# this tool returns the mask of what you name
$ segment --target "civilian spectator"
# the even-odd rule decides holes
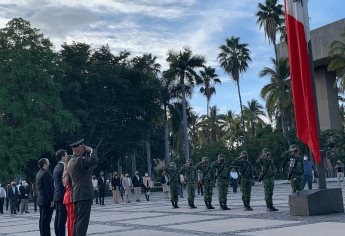
[[[92,183],[94,195],[96,203],[97,205],[99,202],[99,198],[98,183],[98,178],[97,180],[96,176],[92,176]]]
[[[339,159],[336,164],[335,168],[337,172],[338,185],[340,185],[341,181],[344,183],[344,165]]]
[[[308,188],[311,189],[312,189],[312,184],[313,176],[314,166],[310,159],[307,155],[304,155],[303,160],[303,167],[304,171],[302,183],[302,190],[303,190],[306,184],[307,182],[308,184]]]
[[[120,177],[119,177],[117,172],[114,172],[112,178],[111,182],[112,188],[113,200],[114,204],[119,204],[120,192],[119,193],[121,184],[120,179]]]
[[[142,185],[142,179],[140,175],[139,176],[139,171],[135,171],[135,176],[133,176],[132,181],[135,193],[135,197],[137,202],[140,202],[140,198]]]

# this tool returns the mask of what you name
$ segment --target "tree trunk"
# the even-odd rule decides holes
[[[187,117],[186,104],[185,87],[184,83],[184,79],[182,77],[182,97],[183,121],[183,141],[184,139],[183,145],[185,160],[188,160],[189,158],[189,149],[188,132]]]
[[[151,150],[150,143],[147,139],[145,142],[146,146],[146,152],[147,160],[148,174],[151,178],[152,176],[152,170],[151,155]]]
[[[169,132],[168,125],[167,112],[167,108],[168,107],[164,106],[164,136],[165,152],[165,163],[168,164],[170,163],[169,148]]]
[[[241,112],[241,116],[242,130],[245,146],[246,148],[247,146],[247,139],[245,131],[245,127],[244,118],[243,109],[241,96],[240,91],[239,79],[238,77],[236,81],[238,92],[239,97]]]
[[[131,157],[132,159],[132,164],[131,162],[132,166],[132,175],[134,175],[136,170],[136,152],[134,151]]]
[[[207,117],[209,117],[209,99],[207,97]]]

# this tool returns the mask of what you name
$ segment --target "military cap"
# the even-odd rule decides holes
[[[219,154],[218,156],[218,160],[223,159],[224,158],[225,160],[225,155],[223,154]]]
[[[299,149],[297,145],[296,144],[292,144],[289,148],[289,151],[294,151]]]
[[[262,151],[263,154],[268,153],[270,152],[269,148],[264,148]]]
[[[69,145],[69,147],[73,148],[77,147],[81,145],[84,145],[84,139],[82,139],[80,140],[75,142]]]
[[[248,152],[247,151],[243,151],[240,153],[240,157],[248,156]]]
[[[207,158],[209,157],[203,157],[202,160],[202,162],[210,160]]]

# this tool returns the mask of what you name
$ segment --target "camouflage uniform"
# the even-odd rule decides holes
[[[227,206],[227,196],[229,181],[229,168],[225,163],[225,156],[221,154],[221,155],[218,156],[218,160],[212,163],[211,166],[214,170],[215,172],[216,180],[218,191],[220,207],[223,210],[230,210]]]
[[[251,163],[245,158],[248,157],[248,153],[246,151],[242,151],[244,152],[241,152],[240,157],[233,162],[232,165],[239,168],[239,172],[241,177],[241,181],[240,186],[241,184],[242,198],[243,204],[246,211],[251,211],[252,209],[250,205],[251,191],[252,181],[253,175]]]
[[[195,191],[197,176],[197,172],[193,165],[192,164],[192,160],[188,160],[187,163],[188,164],[183,165],[180,171],[181,174],[184,174],[185,178],[186,185],[188,197],[188,203],[191,208],[196,208],[196,206],[194,204],[195,195]]]
[[[179,208],[177,204],[178,202],[179,184],[179,172],[176,167],[176,164],[173,162],[171,162],[169,167],[164,169],[169,176],[169,183],[171,199],[172,206],[175,208]]]
[[[212,167],[209,165],[207,156],[206,158],[205,156],[203,159],[202,157],[202,162],[198,163],[195,167],[195,169],[199,170],[200,169],[203,175],[202,182],[202,184],[204,188],[204,200],[205,204],[208,209],[214,209],[214,208],[211,204],[212,200],[213,180],[214,176]]]
[[[273,201],[272,199],[274,187],[274,174],[275,176],[273,162],[271,158],[271,154],[269,150],[270,149],[264,148],[262,154],[257,160],[256,163],[260,166],[261,172],[260,174],[263,182],[264,188],[265,199],[268,212],[269,211],[277,211],[277,210],[273,205]]]
[[[296,145],[291,145],[289,149],[291,153],[290,159],[289,162],[289,172],[292,191],[292,193],[295,193],[296,191],[300,191],[302,190],[303,172],[304,174],[303,163],[303,158],[299,155],[298,146]]]

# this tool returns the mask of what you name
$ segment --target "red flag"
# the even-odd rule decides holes
[[[291,81],[297,130],[297,137],[307,145],[313,153],[315,161],[319,164],[320,162],[320,149],[315,106],[314,99],[310,66],[308,51],[308,42],[310,39],[308,12],[308,0],[285,0],[285,8],[286,24],[288,40],[288,45]]]

